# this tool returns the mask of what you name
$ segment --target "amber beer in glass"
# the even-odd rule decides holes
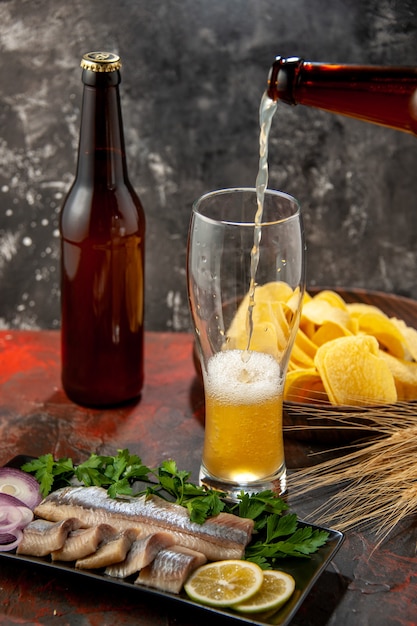
[[[84,85],[77,171],[75,180],[64,202],[60,220],[61,238],[62,382],[68,397],[81,405],[96,406],[112,406],[138,398],[141,392],[143,381],[144,242],[145,234],[145,220],[142,205],[128,178],[119,93],[120,73],[120,60],[118,56],[108,52],[92,52],[82,58],[82,80]]]
[[[285,58],[279,56],[275,60],[269,72],[267,94],[273,101],[278,100],[290,105],[300,104],[351,117],[365,121],[386,126],[409,133],[417,134],[417,67],[357,65],[320,63],[308,61],[297,57]]]
[[[262,221],[254,224],[257,202],[256,189],[229,189],[208,193],[194,203],[189,232],[187,273],[189,298],[205,391],[205,434],[200,483],[224,491],[234,498],[243,490],[249,493],[270,489],[282,494],[286,488],[286,472],[283,443],[282,412],[283,389],[288,360],[297,329],[304,287],[304,242],[300,208],[296,200],[287,194],[269,190],[265,192]],[[258,260],[254,265],[254,251]]]
[[[284,378],[279,365],[271,355],[253,351],[246,360],[244,351],[232,350],[219,353],[208,361],[205,386],[206,400],[206,427],[203,457],[204,466],[211,475],[221,477],[229,482],[246,483],[261,480],[272,475],[285,465],[282,430],[282,402]]]

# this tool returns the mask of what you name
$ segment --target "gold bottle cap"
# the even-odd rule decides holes
[[[121,61],[119,56],[113,53],[101,51],[94,52],[91,52],[84,54],[81,62],[81,68],[95,72],[112,72],[120,69],[121,65]]]

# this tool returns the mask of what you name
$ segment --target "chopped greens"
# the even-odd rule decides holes
[[[117,456],[103,456],[92,453],[84,463],[76,465],[68,458],[54,459],[52,454],[46,454],[23,465],[21,469],[34,475],[40,485],[41,492],[44,497],[54,490],[71,484],[75,481],[84,486],[98,486],[106,489],[110,497],[124,496],[149,495],[153,494],[186,507],[192,521],[201,524],[209,517],[214,516],[223,511],[254,520],[254,535],[252,541],[246,548],[245,559],[256,563],[265,570],[275,567],[276,561],[286,557],[307,557],[315,552],[326,543],[328,536],[326,531],[308,526],[300,526],[295,514],[287,513],[289,507],[283,499],[278,497],[270,490],[251,495],[241,492],[238,503],[231,503],[224,499],[225,494],[196,485],[190,481],[191,473],[178,469],[176,462],[172,460],[163,461],[157,468],[152,469],[143,464],[139,456],[130,454],[127,449],[118,450]]]

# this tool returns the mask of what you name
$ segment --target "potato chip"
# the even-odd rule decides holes
[[[399,358],[404,358],[405,354],[405,341],[403,336],[396,326],[389,318],[380,315],[376,313],[366,313],[358,317],[359,331],[376,337],[381,347],[386,349],[391,354]]]
[[[290,363],[292,364],[297,368],[314,368],[314,358],[310,356],[302,349],[298,343],[294,343],[292,350],[290,359]]]
[[[284,399],[287,401],[307,403],[320,404],[328,402],[328,397],[320,376],[315,368],[309,369],[298,369],[288,372],[285,383],[284,394]]]
[[[287,346],[290,333],[290,328],[288,317],[293,317],[292,309],[288,308],[287,301],[291,299],[295,293],[290,286],[282,282],[270,282],[255,288],[255,304],[253,308],[253,329],[249,349],[254,351],[267,352],[279,360],[282,352]],[[249,294],[246,294],[239,306],[227,333],[227,348],[244,350],[248,348],[248,339],[249,335],[248,318]],[[282,298],[283,302],[277,299]]]
[[[301,309],[300,302],[302,303],[302,297],[301,299],[300,289],[297,287],[293,292],[286,302],[280,301],[281,308],[285,316],[287,323],[292,328],[296,317],[298,317]]]
[[[316,346],[320,346],[329,341],[331,341],[340,337],[349,336],[353,333],[345,326],[338,323],[332,321],[328,321],[323,323],[314,334],[311,339],[311,340]]]
[[[378,341],[374,337],[366,335],[357,335],[338,338],[326,343],[318,348],[314,362],[323,382],[324,387],[329,397],[330,402],[335,405],[361,406],[371,404],[383,404],[397,402],[397,393],[393,376],[387,364],[380,356]]]
[[[331,290],[323,290],[314,296],[314,300],[322,300],[328,302],[332,306],[341,309],[345,311],[347,310],[347,305],[343,299],[338,293]]]
[[[417,363],[399,359],[385,352],[381,351],[381,356],[387,364],[394,378],[398,399],[400,401],[413,401],[417,399]]]
[[[298,347],[301,350],[308,356],[313,360],[317,350],[317,345],[312,341],[307,336],[300,328],[296,333],[295,343]]]
[[[350,318],[348,312],[338,307],[334,307],[325,300],[313,298],[312,300],[306,303],[303,307],[300,322],[300,327],[309,338],[311,339],[320,326],[326,322],[333,322],[345,327],[350,331]]]
[[[356,302],[354,303],[347,303],[346,306],[347,310],[352,318],[358,317],[368,313],[373,313],[381,315],[383,317],[388,317],[379,308],[374,305],[365,304],[367,303]]]
[[[254,323],[249,349],[255,351],[271,354],[278,361],[282,348],[280,348],[276,330],[276,325],[270,322]],[[247,348],[247,337],[241,336],[241,340],[240,344],[236,346],[237,349],[244,350]]]
[[[294,292],[292,288],[286,282],[280,281],[272,281],[261,285],[257,285],[255,291],[255,301],[273,301],[286,302],[293,296]]]
[[[396,318],[390,318],[392,323],[396,326],[401,333],[404,338],[406,348],[406,352],[405,359],[410,360],[417,361],[417,331],[415,328],[407,326],[404,321]]]
[[[278,336],[283,338],[280,344],[282,348],[287,345],[288,338],[291,330],[289,320],[288,321],[287,305],[280,302],[275,301],[271,303],[271,312],[273,316],[273,320],[277,327]],[[259,314],[260,310],[259,308],[258,312]]]

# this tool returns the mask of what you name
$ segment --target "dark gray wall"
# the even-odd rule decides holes
[[[123,62],[122,102],[131,178],[145,206],[148,221],[146,306],[148,330],[184,330],[190,328],[185,283],[185,247],[191,203],[201,193],[218,187],[254,184],[258,157],[258,108],[271,62],[277,54],[330,62],[417,65],[417,6],[415,0],[112,0],[4,0],[0,1],[0,327],[59,328],[59,258],[58,215],[63,198],[74,176],[81,98],[79,60],[85,51],[104,48],[121,54]],[[282,105],[274,119],[270,145],[270,185],[298,196],[303,208],[308,242],[308,284],[357,286],[417,296],[417,140],[410,135],[301,107],[292,108]]]

